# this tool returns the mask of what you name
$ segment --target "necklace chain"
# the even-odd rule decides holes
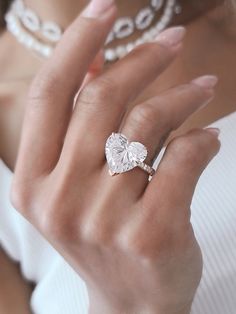
[[[149,30],[144,32],[137,40],[133,42],[129,42],[128,44],[124,45],[120,45],[115,48],[105,49],[105,60],[109,62],[116,61],[114,60],[119,59],[123,57],[127,54],[137,46],[144,43],[152,41],[155,37],[169,25],[175,13],[176,0],[167,0],[164,10],[163,14],[158,21],[155,26],[151,27]]]
[[[152,23],[155,17],[157,11],[158,11],[163,7],[164,1],[165,0],[151,0],[149,5],[141,9],[134,18],[130,17],[124,17],[118,18],[113,27],[108,37],[106,44],[110,43],[111,42],[115,39],[122,39],[129,36],[133,34],[135,30],[143,31],[143,30],[149,28]]]
[[[114,48],[105,48],[105,59],[108,63],[114,61],[123,57],[134,48],[139,45],[152,40],[163,30],[169,25],[175,12],[176,6],[176,0],[166,0],[166,4],[164,6],[164,0],[150,0],[150,4],[144,8],[140,10],[134,18],[130,17],[122,17],[117,19],[112,29],[107,38],[105,45],[106,46],[115,40],[126,38],[132,35],[137,30],[142,31],[148,28],[136,41],[123,45],[119,45]],[[59,25],[51,21],[41,21],[37,14],[32,10],[26,7],[22,0],[15,0],[5,17],[7,28],[17,39],[23,45],[37,53],[43,57],[49,57],[53,51],[53,45],[60,40],[63,32]],[[157,12],[163,9],[163,14],[155,25],[150,28]],[[44,43],[38,39],[34,34],[39,35],[51,44]]]
[[[41,21],[41,20],[35,12],[29,8],[27,8],[22,0],[15,0],[12,5],[11,11],[16,15],[25,28],[29,31],[33,33],[37,33],[37,32],[48,41],[54,43],[58,42],[61,38],[62,34],[62,30],[60,26],[55,23],[51,21]]]
[[[53,47],[50,45],[45,44],[40,41],[34,36],[23,28],[22,27],[19,21],[13,12],[9,11],[5,16],[6,26],[8,30],[17,40],[20,43],[37,54],[38,55],[44,58],[46,58],[50,57],[53,52]]]

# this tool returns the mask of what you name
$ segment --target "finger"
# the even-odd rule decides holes
[[[207,104],[212,99],[214,94],[213,87],[217,81],[216,77],[210,76],[204,76],[188,84],[175,87],[133,108],[127,117],[123,127],[120,132],[126,136],[130,142],[140,142],[147,148],[148,156],[145,161],[145,163],[151,166],[155,157],[158,155],[166,139],[172,131],[179,128],[189,116]],[[126,186],[130,193],[136,193],[136,197],[139,197],[143,193],[144,189],[148,183],[148,174],[144,171],[138,168],[121,175],[113,178],[112,179],[117,186],[121,184]],[[205,81],[200,87],[199,82]],[[105,166],[108,170],[108,165]]]
[[[106,139],[111,133],[119,128],[121,120],[129,102],[135,99],[142,91],[146,87],[167,67],[174,58],[179,50],[185,31],[182,27],[168,29],[158,37],[155,42],[142,45],[135,49],[127,56],[118,62],[104,73],[84,88],[81,93],[70,124],[63,149],[65,158],[69,157],[74,158],[80,153],[80,159],[84,157],[88,163],[87,155],[91,155],[91,160],[100,164],[104,161],[104,144]],[[84,140],[86,137],[86,142],[83,149],[83,156],[81,156],[81,146]],[[62,158],[61,163],[66,164],[67,162]],[[97,142],[101,144],[97,148]],[[93,127],[88,129],[88,125]],[[93,149],[96,144],[96,150]]]
[[[90,82],[94,79],[99,75],[100,75],[102,70],[103,70],[105,60],[104,59],[104,52],[102,48],[96,56],[93,62],[89,68],[88,72],[86,75],[82,85],[79,92]]]
[[[53,56],[46,64],[35,80],[32,86],[29,97],[29,103],[26,114],[21,148],[19,153],[18,170],[22,169],[22,175],[27,172],[31,176],[36,176],[40,174],[49,172],[54,166],[59,156],[70,117],[73,105],[73,100],[92,62],[104,43],[115,18],[116,9],[111,0],[93,0],[90,4],[67,30],[63,36]],[[25,156],[27,156],[27,164],[24,163]]]
[[[170,210],[168,217],[172,214],[172,219],[179,218],[182,214],[188,217],[192,199],[195,188],[200,176],[208,164],[218,152],[220,148],[220,142],[218,138],[219,134],[218,129],[196,129],[192,130],[185,135],[174,138],[168,145],[156,173],[144,192],[143,199],[143,204],[148,207],[153,209],[165,199],[166,204],[165,211]]]
[[[102,70],[103,70],[104,64],[104,54],[103,49],[101,49],[96,56],[94,60],[90,66],[82,84],[75,97],[74,98],[74,106],[72,107],[75,107],[80,93],[81,91],[84,87],[85,86],[99,75],[100,75]]]
[[[126,248],[131,247],[135,248],[135,253],[144,257],[156,257],[158,252],[171,248],[172,252],[182,252],[179,250],[189,248],[189,243],[192,243],[194,235],[190,221],[190,207],[195,187],[200,176],[208,164],[218,152],[220,148],[220,143],[217,138],[218,134],[215,130],[211,131],[206,129],[195,129],[182,136],[174,138],[168,145],[159,166],[158,170],[137,203],[136,210],[131,213],[131,217],[121,230],[119,240]],[[148,232],[143,232],[142,237],[136,237],[141,230],[148,230]],[[130,227],[130,221],[132,221],[132,226]]]

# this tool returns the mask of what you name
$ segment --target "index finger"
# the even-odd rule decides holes
[[[73,106],[73,100],[92,62],[103,45],[115,19],[116,8],[113,0],[92,0],[82,13],[65,32],[52,57],[44,66],[35,79],[30,90],[28,106],[26,112],[21,145],[16,170],[21,178],[27,174],[31,177],[40,175],[51,171],[59,157],[65,134],[67,129]],[[25,156],[27,156],[27,165],[25,162]]]

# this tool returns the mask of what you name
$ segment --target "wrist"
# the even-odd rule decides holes
[[[189,302],[185,304],[181,302],[182,303],[180,306],[180,302],[167,302],[169,303],[164,305],[157,302],[151,302],[144,304],[145,302],[141,303],[131,298],[128,300],[123,297],[121,299],[117,298],[112,298],[111,295],[106,298],[102,297],[96,293],[97,294],[91,294],[91,291],[89,291],[89,298],[90,302],[89,310],[89,314],[101,314],[99,313],[108,314],[190,314],[191,309],[192,305],[192,301],[189,300]]]
[[[99,313],[108,314],[130,314],[135,313],[137,314],[137,312],[131,310],[123,307],[116,308],[111,306],[112,305],[97,303],[90,302],[89,310],[89,314],[101,314]]]
[[[126,306],[125,307],[123,303],[122,306],[117,307],[102,303],[92,302],[90,302],[89,313],[90,314],[101,314],[99,313],[108,314],[158,314],[190,314],[191,309],[191,305],[189,305],[181,309],[172,311],[160,310],[156,309],[158,308],[152,309],[147,309],[136,308],[136,309]]]

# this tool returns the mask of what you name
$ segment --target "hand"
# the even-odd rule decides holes
[[[35,79],[30,90],[21,143],[11,194],[12,203],[51,243],[65,258],[86,282],[90,298],[90,311],[94,313],[163,313],[167,314],[188,313],[201,276],[202,264],[201,254],[190,223],[190,207],[195,187],[199,177],[209,162],[218,152],[220,144],[213,130],[195,129],[184,135],[175,138],[169,143],[156,173],[149,184],[146,172],[137,168],[121,175],[110,177],[104,154],[105,141],[112,132],[120,131],[131,140],[138,141],[146,145],[149,153],[146,163],[151,164],[170,132],[180,126],[188,117],[211,99],[214,95],[213,86],[216,82],[212,77],[201,78],[185,85],[175,87],[135,106],[124,119],[128,106],[170,63],[180,50],[184,30],[180,28],[167,30],[153,42],[141,46],[107,70],[87,82],[81,90],[73,111],[73,100],[92,62],[104,43],[116,15],[116,7],[112,5],[102,12],[85,10],[66,32],[54,54]]]

